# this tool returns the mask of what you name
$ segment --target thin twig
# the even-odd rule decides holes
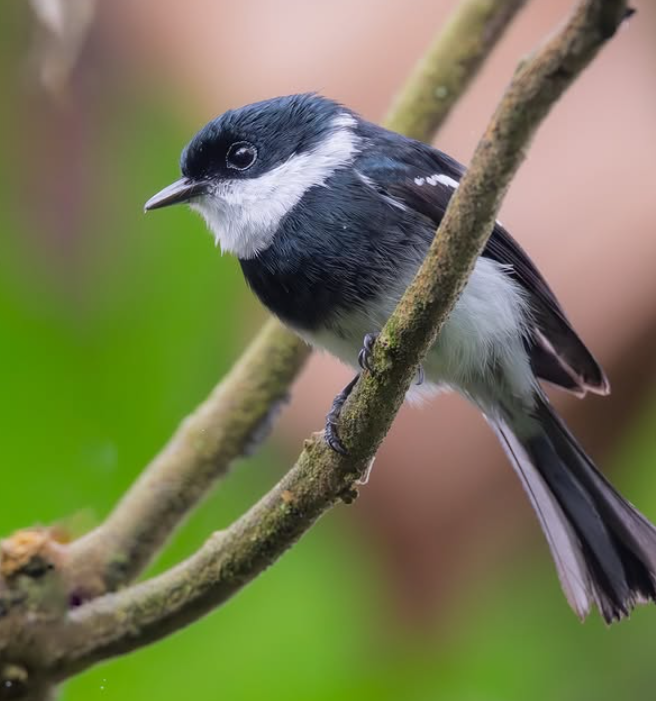
[[[419,140],[426,140],[426,135],[434,133],[443,123],[460,97],[477,74],[479,69],[507,28],[515,14],[526,4],[526,0],[464,0],[457,7],[448,20],[440,34],[417,65],[399,94],[387,119],[386,126],[393,130]]]
[[[100,598],[78,609],[50,631],[48,647],[42,651],[56,679],[64,678],[110,656],[126,653],[175,631],[219,605],[276,560],[334,503],[353,494],[354,481],[363,473],[392,422],[419,364],[451,309],[491,231],[498,208],[536,130],[552,106],[616,30],[627,11],[625,0],[582,0],[565,27],[518,69],[476,150],[472,163],[449,207],[421,269],[382,332],[374,350],[375,375],[365,374],[344,409],[341,433],[351,453],[344,457],[329,450],[319,436],[308,441],[296,464],[276,487],[224,533],[215,536],[194,556],[167,573],[130,589]]]

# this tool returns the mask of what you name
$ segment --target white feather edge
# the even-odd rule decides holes
[[[595,599],[594,586],[584,559],[579,540],[562,509],[527,454],[521,443],[503,421],[486,417],[499,438],[502,445],[532,504],[545,535],[555,563],[562,588],[570,605],[577,615],[582,620],[586,617]]]

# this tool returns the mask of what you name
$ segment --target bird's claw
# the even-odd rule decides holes
[[[378,336],[378,333],[369,333],[364,336],[363,342],[363,346],[359,352],[358,357],[358,363],[362,370],[366,370],[373,374],[373,368],[371,364],[371,361],[374,345]]]
[[[326,417],[324,435],[327,445],[338,454],[347,455],[347,450],[340,438],[338,428],[338,423],[343,406],[351,393],[360,376],[359,372],[341,391],[334,399],[331,408]],[[362,370],[372,372],[371,356],[378,334],[374,333],[369,333],[364,336],[363,346],[358,355],[358,363]],[[425,379],[422,365],[418,366],[416,385],[422,385]]]
[[[344,455],[348,454],[347,450],[340,439],[337,426],[342,409],[345,403],[352,391],[360,376],[358,373],[342,390],[334,399],[331,408],[326,417],[325,430],[325,438],[326,442],[330,448],[339,454]]]
[[[374,345],[378,337],[378,333],[369,333],[364,336],[363,345],[358,354],[358,364],[362,370],[365,370],[373,374],[373,367],[371,363]],[[425,382],[425,373],[422,365],[419,365],[417,372],[416,385],[419,386]]]
[[[347,455],[348,451],[343,444],[338,434],[336,422],[335,423],[327,419],[325,427],[325,439],[328,446],[335,452],[341,455]]]

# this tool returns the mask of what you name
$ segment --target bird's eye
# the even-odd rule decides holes
[[[251,167],[255,162],[257,158],[257,148],[248,142],[241,141],[234,143],[230,146],[226,155],[226,163],[229,168],[240,170],[245,170]]]

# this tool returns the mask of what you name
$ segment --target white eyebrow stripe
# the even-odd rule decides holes
[[[453,178],[445,174],[435,174],[425,177],[415,177],[414,182],[416,185],[421,186],[425,183],[435,187],[438,183],[454,189],[458,188],[459,182]]]

